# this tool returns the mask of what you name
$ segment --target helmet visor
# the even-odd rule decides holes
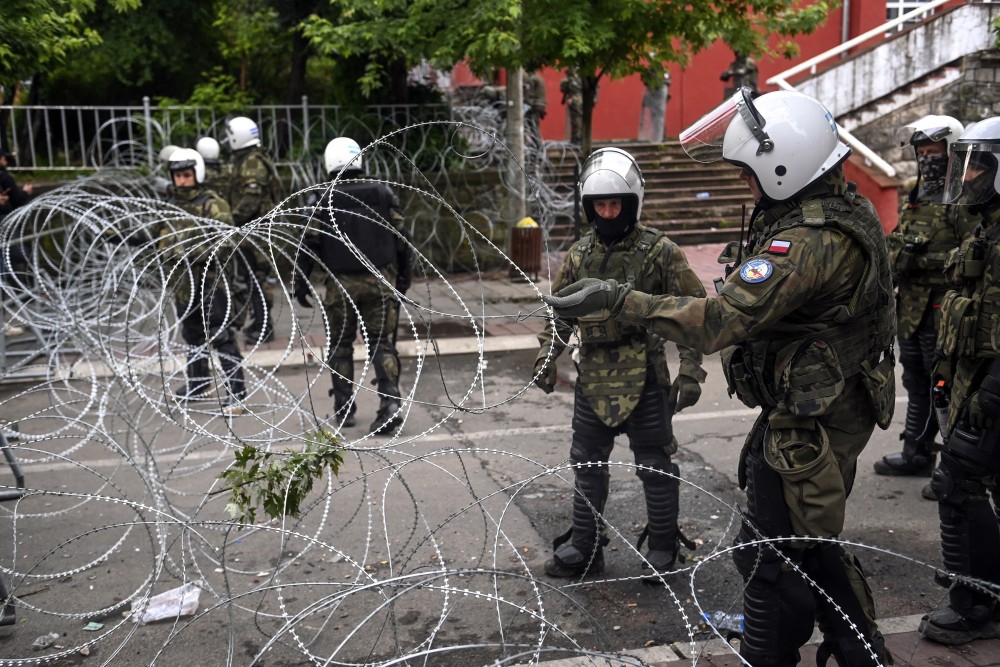
[[[997,194],[996,185],[1000,145],[990,144],[973,144],[953,144],[945,186],[945,202],[959,205],[972,206],[986,202]]]
[[[896,134],[897,143],[901,148],[910,145],[916,146],[920,144],[929,143],[934,143],[945,140],[952,133],[952,129],[946,125],[941,124],[911,123],[899,129]]]
[[[679,140],[685,152],[694,160],[706,163],[714,162],[723,159],[723,144],[726,132],[731,122],[740,112],[740,105],[745,104],[742,89],[683,131],[680,135]]]

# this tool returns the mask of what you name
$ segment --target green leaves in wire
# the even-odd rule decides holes
[[[218,475],[227,486],[213,493],[231,492],[226,508],[231,518],[245,525],[254,525],[258,508],[262,508],[268,518],[277,519],[286,516],[298,517],[302,503],[311,491],[315,480],[321,479],[327,467],[336,476],[343,461],[340,439],[327,429],[305,434],[305,446],[301,452],[286,450],[282,453],[266,452],[248,444],[236,452],[234,463]]]

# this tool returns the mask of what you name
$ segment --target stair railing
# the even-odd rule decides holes
[[[805,61],[767,79],[766,84],[775,85],[784,90],[795,90],[794,86],[788,82],[789,78],[808,70],[811,75],[817,72],[817,65],[838,56],[875,37],[885,37],[893,28],[930,12],[941,6],[955,2],[955,0],[933,0],[925,4],[843,43],[838,46]],[[839,124],[836,124],[842,140],[854,150],[889,177],[896,177],[896,169]]]

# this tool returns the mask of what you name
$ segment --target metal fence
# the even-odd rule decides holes
[[[171,144],[191,146],[202,136],[223,137],[227,116],[207,107],[153,105],[147,96],[140,106],[60,106],[0,105],[0,126],[6,137],[5,143],[17,156],[17,169],[77,171],[107,167],[152,166],[161,147]],[[342,135],[351,136],[363,144],[419,122],[453,119],[453,111],[448,105],[376,105],[357,110],[335,105],[311,105],[305,95],[300,105],[255,105],[241,112],[258,123],[266,147],[279,163],[300,164],[314,158],[331,138]]]

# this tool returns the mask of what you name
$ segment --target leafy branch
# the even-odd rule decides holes
[[[232,519],[239,521],[241,526],[255,524],[257,509],[261,507],[268,518],[277,519],[286,516],[298,517],[302,503],[311,491],[316,480],[321,478],[328,467],[334,476],[338,475],[343,459],[341,440],[327,429],[305,434],[305,446],[301,452],[287,450],[281,454],[263,451],[251,445],[246,445],[236,453],[234,463],[217,475],[227,486],[212,493],[231,493],[225,508]]]

